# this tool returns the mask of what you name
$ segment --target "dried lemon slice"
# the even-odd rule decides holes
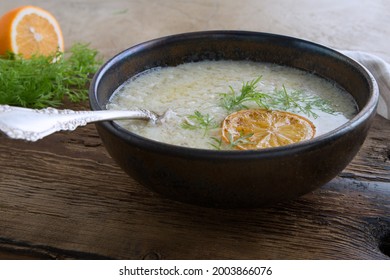
[[[313,138],[315,134],[315,127],[311,121],[301,116],[288,112],[274,110],[258,109],[249,109],[235,112],[227,116],[224,120],[222,126],[222,139],[230,145],[238,149],[245,150],[258,149],[283,146],[295,143]]]

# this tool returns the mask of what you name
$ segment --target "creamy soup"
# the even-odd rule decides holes
[[[183,64],[173,67],[160,67],[146,71],[130,79],[117,89],[107,106],[108,110],[124,110],[142,108],[154,111],[160,114],[170,110],[164,122],[160,124],[155,124],[143,121],[133,120],[117,121],[120,125],[132,132],[157,141],[182,146],[205,149],[229,149],[234,147],[223,144],[221,140],[221,124],[226,116],[236,111],[249,108],[264,108],[271,110],[288,111],[302,116],[310,120],[315,127],[315,136],[331,131],[345,123],[357,113],[357,106],[351,95],[333,83],[312,74],[292,68],[272,64],[243,61],[203,61]],[[245,95],[243,99],[246,90],[252,90],[252,94]]]

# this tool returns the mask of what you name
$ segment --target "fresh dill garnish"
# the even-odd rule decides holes
[[[236,139],[234,139],[233,135],[229,133],[229,148],[234,148],[239,145],[242,144],[256,144],[248,139],[254,135],[254,133],[246,134],[245,135],[241,133],[240,132],[240,137],[239,137]]]
[[[193,115],[191,115],[187,116],[181,125],[182,128],[192,130],[199,129],[203,129],[204,131],[204,135],[206,135],[209,130],[209,129],[214,128],[217,126],[213,118],[208,114],[203,114],[199,111],[195,111]]]
[[[257,90],[257,85],[260,81],[262,77],[261,76],[251,81],[244,82],[239,93],[234,90],[231,85],[229,86],[230,92],[226,93],[221,93],[221,107],[225,108],[229,112],[231,112],[246,108],[245,102],[254,102],[260,107],[265,108],[269,107],[264,102],[265,99],[270,98],[268,94],[258,91]]]
[[[287,111],[293,111],[299,113],[301,112],[311,117],[318,118],[317,114],[313,112],[313,108],[333,115],[335,112],[332,107],[330,102],[318,96],[310,96],[301,91],[296,90],[289,93],[284,85],[283,85],[281,90],[276,90],[272,93],[265,93],[257,90],[258,83],[261,79],[261,76],[256,79],[243,83],[241,90],[237,92],[229,85],[230,92],[221,94],[221,102],[220,106],[226,109],[229,113],[247,108],[247,102],[255,102],[258,107],[266,109],[275,109]]]
[[[282,89],[275,91],[271,98],[266,100],[267,105],[271,108],[276,109],[287,111],[293,111],[299,113],[301,112],[307,115],[316,118],[319,116],[312,110],[315,109],[331,114],[334,114],[335,112],[332,108],[331,104],[329,101],[319,97],[320,96],[310,96],[301,91],[296,90],[289,93],[283,84]]]
[[[217,150],[221,150],[222,146],[222,142],[223,143],[221,138],[214,137],[210,137],[211,141],[211,142],[208,143],[213,147],[213,148]]]
[[[87,85],[92,74],[96,72],[102,62],[97,58],[98,52],[89,48],[87,44],[81,44],[79,43],[72,46],[69,51],[64,53],[58,52],[50,56],[36,55],[29,59],[25,59],[18,55],[11,53],[5,56],[0,57],[0,104],[6,104],[16,106],[35,108],[56,107],[62,104],[65,98],[73,102],[79,102],[87,99],[88,95],[88,90]]]
[[[215,149],[218,150],[226,149],[224,148],[231,149],[237,147],[238,145],[247,144],[256,144],[248,139],[254,135],[254,133],[246,134],[245,135],[241,133],[240,135],[241,136],[236,139],[234,139],[233,135],[229,133],[228,135],[229,139],[229,143],[228,145],[224,144],[224,143],[222,139],[223,138],[211,137],[210,136],[211,142],[208,143]]]

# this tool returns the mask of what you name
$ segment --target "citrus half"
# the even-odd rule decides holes
[[[33,54],[46,55],[52,55],[57,51],[63,52],[64,48],[64,42],[60,26],[54,16],[47,11],[38,7],[32,6],[22,6],[8,12],[0,18],[0,55],[4,55],[8,51],[13,53],[22,55],[25,58],[30,58]]]
[[[235,112],[227,116],[222,123],[222,139],[230,145],[238,149],[245,150],[259,149],[266,148],[284,146],[313,138],[315,134],[315,127],[312,122],[304,117],[288,112],[274,110],[258,109],[249,109]]]

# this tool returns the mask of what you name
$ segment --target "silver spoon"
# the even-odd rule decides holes
[[[4,132],[8,137],[15,139],[21,139],[29,141],[36,141],[42,138],[58,131],[67,130],[71,131],[75,129],[79,126],[83,126],[89,123],[94,122],[110,120],[127,119],[141,119],[149,121],[153,123],[158,123],[164,120],[168,113],[173,111],[169,110],[162,115],[159,115],[151,111],[143,109],[127,111],[115,110],[87,111],[75,111],[66,109],[62,110],[52,108],[38,109],[31,109],[6,105],[0,105],[0,130]]]

